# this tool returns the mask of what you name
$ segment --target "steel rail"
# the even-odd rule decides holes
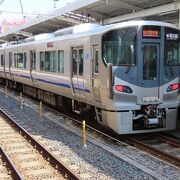
[[[9,157],[6,153],[4,149],[3,149],[1,145],[0,146],[0,154],[2,155],[2,159],[7,163],[7,167],[10,169],[12,178],[16,180],[23,180],[23,178],[19,171],[18,171],[13,163]]]
[[[15,126],[26,139],[47,159],[50,163],[54,165],[56,169],[60,171],[61,173],[63,172],[66,178],[74,180],[79,180],[80,178],[75,174],[60,161],[38,142],[24,129],[13,120],[10,115],[1,108],[0,107],[0,112],[7,117],[10,121],[11,124]]]
[[[178,140],[176,140],[165,135],[157,134],[155,137],[162,140],[163,141],[167,142],[167,143],[177,147],[180,148],[180,141]]]
[[[129,137],[125,137],[124,141],[125,139],[125,141],[134,145],[139,148],[151,153],[157,156],[157,157],[167,161],[174,165],[178,167],[180,167],[180,158],[173,156],[169,154],[158,149],[148,145],[134,138]]]

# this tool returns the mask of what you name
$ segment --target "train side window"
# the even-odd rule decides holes
[[[44,52],[40,52],[40,70],[44,71],[45,69],[45,53]]]
[[[63,73],[64,73],[64,52],[65,51],[61,50],[59,51],[58,52],[58,72]]]
[[[83,75],[83,64],[84,56],[83,49],[79,49],[79,75]]]
[[[77,50],[75,49],[72,50],[72,54],[73,68],[73,75],[77,75]]]
[[[14,66],[18,68],[26,68],[26,53],[15,53],[14,56]]]
[[[4,66],[4,57],[5,56],[1,55],[1,66]]]
[[[57,72],[56,71],[57,64],[56,66],[57,59],[57,56],[56,51],[46,51],[45,54],[45,71],[53,72]]]
[[[17,58],[16,67],[21,68],[23,68],[23,54],[22,53],[18,53],[17,56]]]

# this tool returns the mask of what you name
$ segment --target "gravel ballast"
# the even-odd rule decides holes
[[[0,92],[0,106],[6,108],[14,116],[16,121],[30,133],[33,135],[55,155],[62,161],[76,173],[80,176],[81,179],[139,179],[153,179],[158,178],[153,176],[148,173],[142,171],[135,166],[130,164],[115,156],[109,152],[102,148],[88,141],[86,149],[83,146],[82,137],[75,134],[63,128],[54,122],[43,116],[39,118],[39,114],[30,107],[26,106],[22,109],[20,109],[20,103],[16,100],[9,96],[5,97],[4,93]],[[128,154],[130,159],[136,160],[142,164],[149,163],[152,165],[152,169],[158,169],[165,179],[180,179],[180,172],[178,169],[168,166],[162,167],[161,163],[157,162],[156,164],[155,160],[149,159],[148,160],[148,156],[140,154],[137,150],[131,151],[131,147],[128,151],[130,152],[124,152],[128,149],[118,147],[117,150],[124,154]]]

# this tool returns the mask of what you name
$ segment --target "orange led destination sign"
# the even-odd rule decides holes
[[[149,37],[154,38],[159,38],[160,36],[160,31],[156,30],[143,30],[143,37],[146,37],[151,38]]]

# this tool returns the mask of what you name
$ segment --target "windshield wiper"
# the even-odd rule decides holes
[[[131,64],[128,64],[127,71],[126,69],[125,74],[129,74],[128,73],[131,68]]]

